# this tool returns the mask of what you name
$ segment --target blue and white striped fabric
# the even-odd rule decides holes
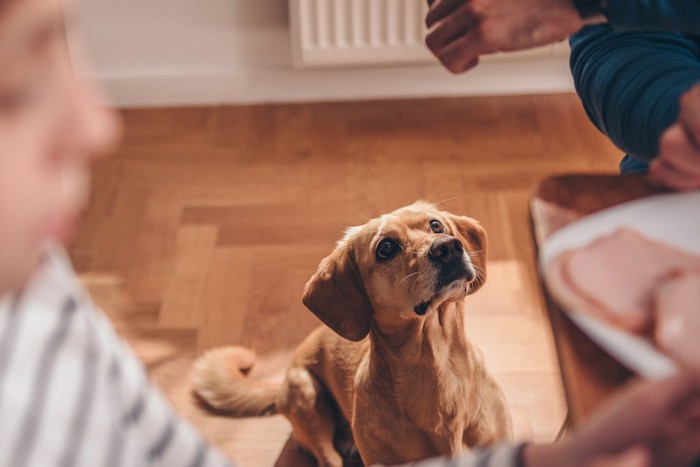
[[[230,465],[222,456],[206,444],[189,424],[178,418],[158,390],[151,385],[140,362],[115,332],[107,319],[90,300],[77,280],[68,259],[60,248],[50,248],[41,268],[20,294],[0,299],[0,467],[123,467],[128,466],[209,467]]]
[[[436,458],[417,463],[407,465],[403,467],[517,467],[521,464],[520,459],[521,452],[524,445],[519,445],[503,444],[492,449],[476,450],[469,455],[458,457],[453,459],[445,458]]]

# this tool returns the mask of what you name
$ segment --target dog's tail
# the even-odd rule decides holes
[[[197,359],[194,366],[192,379],[194,392],[206,405],[215,410],[237,417],[246,417],[277,414],[276,401],[280,386],[267,383],[250,381],[246,376],[254,364],[256,357],[253,351],[240,347],[226,347],[212,350]]]

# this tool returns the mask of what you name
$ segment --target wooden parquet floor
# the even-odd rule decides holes
[[[620,153],[590,125],[575,95],[533,96],[135,110],[124,110],[125,140],[118,154],[94,169],[93,199],[70,253],[87,286],[134,348],[177,409],[196,424],[206,437],[244,466],[306,465],[304,458],[285,448],[291,428],[283,417],[237,420],[208,414],[195,405],[189,391],[188,375],[194,355],[213,346],[235,344],[253,347],[261,358],[251,377],[279,380],[293,349],[318,322],[300,303],[303,285],[346,228],[421,198],[442,203],[445,209],[479,218],[490,233],[488,284],[468,302],[467,333],[483,350],[486,362],[503,387],[512,408],[518,438],[543,441],[554,438],[565,412],[550,332],[540,302],[527,217],[528,196],[539,181],[550,174],[568,172],[616,172]]]

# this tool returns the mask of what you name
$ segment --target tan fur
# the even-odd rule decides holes
[[[250,350],[239,347],[227,347],[209,351],[198,359],[195,364],[193,374],[193,384],[197,391],[197,395],[210,407],[233,416],[239,417],[269,415],[276,413],[276,401],[279,388],[275,385],[246,381],[245,376],[255,363],[255,354]]]
[[[303,303],[328,325],[315,329],[298,348],[284,382],[274,393],[276,409],[291,421],[295,440],[314,455],[321,466],[342,466],[342,458],[334,446],[334,436],[339,426],[349,424],[357,448],[365,464],[399,464],[438,455],[457,455],[473,447],[511,439],[512,431],[508,407],[502,392],[486,370],[479,350],[471,344],[464,332],[464,304],[466,295],[477,290],[485,279],[486,233],[475,220],[439,211],[431,204],[419,202],[350,230],[333,253],[323,261],[306,287]],[[259,414],[270,402],[273,392],[253,385],[238,372],[241,351],[228,349],[205,355],[195,366],[195,392],[213,407],[237,414]],[[430,248],[437,238],[457,237],[471,261],[464,259],[465,267],[477,273],[471,282],[466,276],[436,290],[438,267],[429,257]],[[375,251],[378,243],[387,238],[397,239],[403,248],[390,261],[378,261]],[[446,231],[440,234],[431,231],[430,223],[432,219],[440,220]],[[419,303],[428,303],[427,312],[421,316],[414,310]]]

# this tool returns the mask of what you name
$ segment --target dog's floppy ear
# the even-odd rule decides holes
[[[477,278],[472,284],[469,290],[472,294],[483,285],[486,279],[486,268],[487,236],[485,230],[477,220],[464,216],[449,215],[450,221],[454,224],[458,238],[462,242],[474,265],[477,273]]]
[[[360,341],[368,335],[372,324],[373,316],[373,310],[360,276],[352,247],[348,242],[342,242],[331,255],[322,260],[318,270],[306,285],[304,293],[303,302],[308,309],[340,336],[353,341]]]

